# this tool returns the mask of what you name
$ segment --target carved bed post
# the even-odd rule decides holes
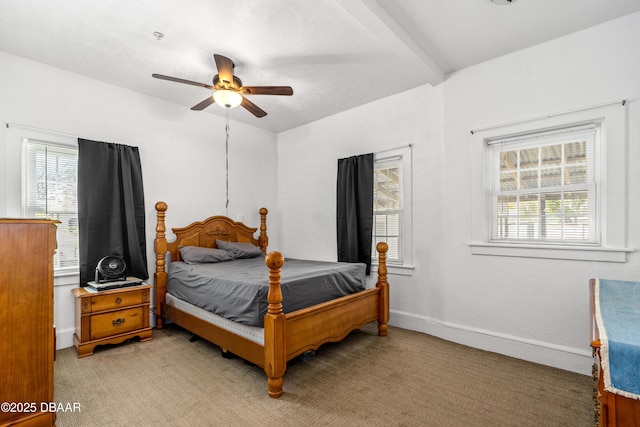
[[[380,289],[380,308],[378,324],[378,336],[387,336],[389,315],[389,286],[387,281],[387,277],[386,254],[388,250],[388,244],[384,242],[380,242],[375,246],[379,254],[378,259],[379,263],[378,268],[378,280],[375,286]]]
[[[166,202],[158,201],[155,206],[157,214],[156,237],[154,243],[156,258],[156,268],[154,276],[155,288],[155,305],[156,327],[161,330],[163,326],[163,321],[162,304],[165,300],[167,277],[165,267],[165,258],[167,250],[167,243],[165,233],[166,229],[165,222],[165,213],[168,207]]]
[[[283,376],[286,370],[285,332],[286,321],[282,306],[282,295],[280,285],[281,272],[280,270],[284,263],[284,258],[280,252],[270,252],[265,259],[265,263],[270,270],[269,276],[268,309],[264,319],[264,369],[268,379],[268,392],[270,397],[277,398],[281,396],[283,392]]]
[[[262,252],[266,254],[266,252],[268,245],[268,241],[266,221],[266,217],[268,212],[267,208],[263,207],[259,210],[260,218],[261,216],[260,225],[259,246],[262,250]]]

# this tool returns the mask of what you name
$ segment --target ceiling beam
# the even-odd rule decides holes
[[[338,4],[346,10],[366,28],[387,45],[403,60],[422,70],[425,77],[425,82],[435,86],[444,81],[444,72],[436,63],[430,55],[421,48],[411,36],[380,6],[376,0],[337,0]]]

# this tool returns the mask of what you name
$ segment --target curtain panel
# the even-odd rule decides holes
[[[337,190],[337,239],[338,261],[343,262],[361,262],[367,265],[366,274],[370,275],[371,263],[373,216],[373,205],[374,153],[338,159]]]
[[[97,263],[105,256],[118,256],[124,259],[126,266],[126,275],[148,280],[145,232],[145,209],[141,162],[138,148],[125,145],[78,139],[78,182],[77,186],[79,241],[80,283],[83,287],[90,281],[94,280]]]

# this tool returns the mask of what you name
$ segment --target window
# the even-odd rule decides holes
[[[23,197],[23,216],[31,218],[42,218],[59,220],[57,235],[57,249],[54,258],[54,266],[56,273],[67,272],[77,273],[79,265],[78,242],[78,224],[76,190],[77,186],[77,147],[59,145],[44,141],[24,138]]]
[[[607,104],[474,130],[471,134],[471,239],[469,246],[472,254],[497,256],[615,262],[626,262],[629,253],[634,251],[628,247],[627,217],[628,213],[627,173],[628,161],[626,113],[626,102],[613,102]]]
[[[541,244],[573,244],[596,245],[600,243],[597,208],[599,171],[594,154],[599,143],[600,123],[591,124],[538,132],[488,142],[493,165],[492,218],[491,240],[503,242],[535,242]]]
[[[372,253],[375,253],[375,245],[379,242],[386,242],[389,248],[387,254],[387,258],[389,262],[402,262],[402,251],[399,244],[400,239],[402,204],[401,177],[402,171],[400,159],[389,160],[376,162],[374,168],[374,230],[373,234],[374,250]]]
[[[377,253],[375,247],[378,242],[386,242],[389,248],[387,254],[387,262],[389,266],[404,267],[411,267],[412,261],[412,239],[411,166],[411,146],[400,148],[375,154],[374,173],[374,214],[373,247],[372,254],[376,263]]]

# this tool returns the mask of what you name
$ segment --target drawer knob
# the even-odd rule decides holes
[[[122,300],[120,297],[116,297],[115,302],[117,304],[121,304]]]
[[[113,326],[119,326],[125,323],[125,319],[123,318],[120,318],[113,320],[112,323]]]

